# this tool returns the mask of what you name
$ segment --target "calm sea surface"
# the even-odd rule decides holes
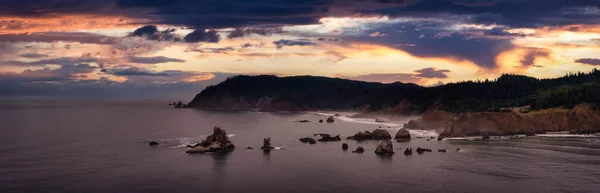
[[[258,192],[262,193],[325,192],[574,192],[600,192],[600,138],[536,138],[482,141],[459,140],[431,141],[417,139],[407,143],[394,143],[394,148],[420,147],[431,148],[434,152],[421,155],[404,156],[401,149],[391,158],[378,157],[373,152],[378,141],[358,142],[353,141],[328,142],[311,145],[301,143],[296,139],[318,133],[348,136],[360,130],[374,130],[380,125],[351,122],[337,119],[333,124],[317,123],[324,115],[305,113],[268,113],[241,111],[212,111],[188,109],[173,109],[166,105],[169,101],[98,100],[79,99],[69,100],[51,99],[0,99],[0,193],[38,192],[110,193],[195,192]],[[215,124],[225,129],[237,147],[235,151],[224,155],[187,155],[182,145],[199,141],[211,132]],[[259,150],[244,150],[247,145],[259,149],[264,137],[271,137],[273,145],[285,148],[266,154]],[[364,155],[341,151],[342,142],[349,143],[351,151],[359,145],[366,149]],[[381,125],[394,135],[399,128],[393,125]],[[154,140],[167,142],[156,147],[149,147],[147,143]],[[306,118],[312,123],[293,123]],[[443,147],[448,153],[435,152]]]

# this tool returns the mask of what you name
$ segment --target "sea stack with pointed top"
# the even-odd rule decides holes
[[[234,145],[227,136],[226,132],[218,126],[213,127],[213,134],[209,136],[204,140],[186,151],[186,153],[194,154],[210,152],[218,152],[220,153],[232,151],[235,147]]]

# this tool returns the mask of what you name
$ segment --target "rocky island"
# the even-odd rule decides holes
[[[388,84],[356,81],[334,78],[307,76],[280,77],[267,75],[253,76],[240,75],[232,77],[216,85],[208,87],[194,97],[185,108],[226,109],[257,109],[263,111],[313,111],[330,110],[359,112],[358,117],[401,116],[421,116],[404,125],[404,129],[418,129],[436,130],[442,137],[508,135],[530,135],[552,131],[564,131],[572,133],[590,133],[600,131],[600,113],[598,109],[600,102],[600,71],[594,70],[587,73],[572,73],[559,78],[541,79],[516,74],[505,74],[494,80],[485,80],[458,82],[434,87],[424,87],[414,84],[407,84],[398,82]],[[356,140],[373,139],[392,139],[391,135],[373,136],[372,132],[363,132],[351,137]],[[394,135],[395,140],[410,140],[410,134],[405,130]],[[329,117],[326,122],[334,122],[333,117]]]

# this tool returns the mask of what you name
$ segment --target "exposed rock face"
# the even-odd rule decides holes
[[[317,143],[315,139],[308,137],[303,137],[305,138],[301,138],[298,140],[304,143],[315,144]]]
[[[266,138],[264,138],[263,141],[263,146],[261,148],[262,150],[267,152],[272,150],[275,148],[271,146],[270,142],[270,138],[268,137]]]
[[[430,149],[422,148],[418,147],[416,150],[417,153],[420,154],[424,153],[425,152],[432,152],[432,150]]]
[[[447,137],[478,136],[489,135],[493,136],[516,135],[533,135],[537,133],[543,133],[547,131],[568,131],[571,133],[586,133],[600,131],[600,111],[596,109],[596,105],[583,103],[578,105],[571,109],[555,108],[533,111],[526,113],[522,113],[518,110],[507,112],[462,112],[455,115],[441,110],[433,109],[426,111],[420,119],[410,122],[411,127],[423,129],[433,129],[441,132],[440,138]]]
[[[159,143],[155,141],[152,141],[147,144],[150,146],[155,146],[159,145]]]
[[[342,148],[344,151],[348,149],[349,148],[347,143],[343,143],[342,146]]]
[[[220,153],[232,151],[235,147],[232,142],[231,142],[227,136],[226,131],[217,126],[216,125],[213,129],[213,134],[209,136],[204,140],[200,143],[197,144],[192,148],[186,151],[186,153],[190,153],[193,154],[197,153],[216,152],[220,152]]]
[[[387,130],[381,129],[376,129],[372,132],[367,131],[363,132],[359,132],[354,135],[347,138],[347,139],[351,140],[355,140],[359,141],[364,140],[387,140],[391,139],[391,135],[390,134]]]
[[[395,136],[394,139],[400,140],[401,139],[410,140],[411,138],[411,137],[410,133],[408,129],[403,128],[399,130],[398,131]]]
[[[392,143],[390,140],[383,140],[377,147],[375,151],[375,154],[380,155],[390,156],[394,154],[393,144]]]
[[[341,141],[341,139],[339,135],[337,135],[333,137],[331,135],[327,134],[315,134],[316,137],[317,135],[321,136],[321,139],[319,139],[316,141],[322,142],[337,141]]]
[[[405,155],[412,155],[413,152],[411,148],[407,148],[404,152]]]
[[[358,148],[354,151],[351,152],[353,153],[363,153],[365,151],[363,147],[356,147]]]
[[[333,116],[331,116],[327,118],[326,122],[329,123],[334,123],[334,121],[335,121]]]

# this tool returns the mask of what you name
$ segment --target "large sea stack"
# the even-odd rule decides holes
[[[213,134],[209,136],[204,140],[202,142],[195,145],[190,149],[187,150],[186,153],[195,154],[199,153],[214,152],[218,152],[220,153],[232,151],[235,147],[234,145],[227,136],[226,132],[218,126],[213,127]]]
[[[390,134],[387,130],[381,129],[376,129],[371,132],[369,131],[360,132],[360,131],[354,135],[347,138],[349,140],[355,140],[359,141],[366,140],[387,140],[391,139],[391,135]]]
[[[398,131],[395,136],[394,139],[399,140],[410,140],[411,138],[411,136],[409,130],[405,128],[403,128],[399,130]]]

